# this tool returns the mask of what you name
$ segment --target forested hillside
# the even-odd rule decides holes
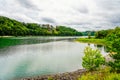
[[[0,16],[0,36],[82,36],[82,33],[72,28],[64,26],[59,26],[53,27],[52,25],[46,24],[29,23],[24,23],[11,19],[6,17]]]

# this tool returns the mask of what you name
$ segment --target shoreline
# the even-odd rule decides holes
[[[0,38],[5,38],[14,37],[16,36],[0,36]]]
[[[90,38],[92,39],[84,38],[79,38],[75,40],[78,42],[86,43],[90,43],[102,45],[106,45],[106,40],[104,39],[98,39]]]
[[[20,79],[21,80],[77,80],[79,77],[87,72],[85,69],[79,69],[77,70],[72,72],[68,72],[55,74],[45,75],[33,77],[29,77]]]
[[[24,78],[18,79],[21,80],[78,80],[78,78],[79,78],[83,75],[89,72],[85,69],[78,69],[78,70],[70,72],[59,73],[46,75],[36,76],[35,76],[31,77],[33,76]],[[107,61],[107,62],[112,60],[109,55],[105,55],[107,56],[104,56],[106,61]]]

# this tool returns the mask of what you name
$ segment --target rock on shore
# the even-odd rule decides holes
[[[34,77],[24,78],[20,80],[77,80],[78,78],[79,77],[87,71],[84,69],[79,69],[79,70],[72,72],[68,72],[59,74],[47,75],[40,76]]]

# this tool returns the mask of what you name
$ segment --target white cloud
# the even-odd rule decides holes
[[[34,22],[42,24],[43,23],[47,23],[55,25],[65,25],[76,28],[78,30],[95,30],[104,29],[113,28],[120,25],[120,9],[119,11],[120,5],[120,0],[68,0],[70,1],[64,0],[0,0],[0,15],[5,16],[16,19],[17,20],[24,22]]]

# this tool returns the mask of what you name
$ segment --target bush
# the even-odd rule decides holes
[[[120,73],[120,27],[116,27],[107,37],[107,39],[109,43],[108,42],[109,46],[108,47],[110,52],[115,53],[117,54],[111,54],[111,56],[114,60],[108,63],[109,65],[110,67],[111,65],[112,70],[110,71],[114,71],[115,73],[115,71]]]
[[[100,64],[101,65],[105,63],[105,59],[104,58],[98,49],[94,50],[92,48],[88,47],[86,47],[84,51],[84,55],[82,65],[85,69],[90,70],[96,70],[100,68]]]
[[[115,61],[111,61],[107,64],[111,67],[111,71],[113,72],[116,72],[120,73],[120,59],[119,59],[116,57],[113,56],[119,55],[117,54],[119,53],[112,55],[112,57],[114,60]],[[119,56],[120,58],[120,53]]]

